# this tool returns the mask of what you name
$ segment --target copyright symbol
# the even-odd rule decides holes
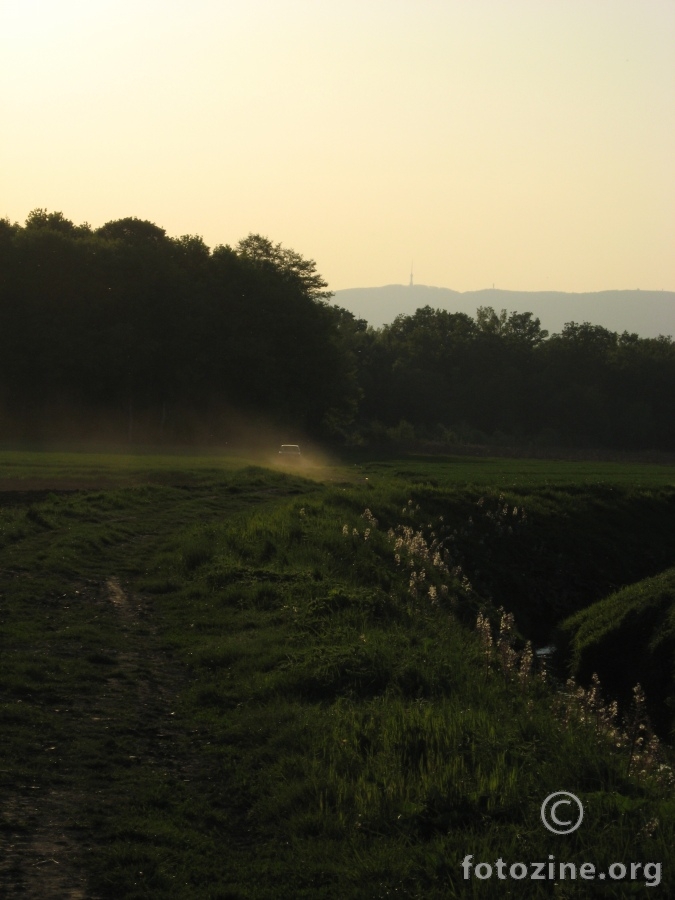
[[[576,830],[580,825],[583,819],[583,807],[577,796],[568,792],[555,792],[547,797],[543,802],[541,808],[541,816],[544,826],[553,833],[560,835],[568,834]]]

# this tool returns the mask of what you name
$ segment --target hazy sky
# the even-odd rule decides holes
[[[235,0],[0,0],[0,215],[21,223],[35,206],[61,211],[70,219],[95,225],[129,215],[152,220],[171,235],[200,234],[211,247],[259,232],[312,258],[333,289],[407,282],[413,258],[416,282],[467,290],[495,285],[504,289],[588,291],[614,288],[675,289],[675,0]]]

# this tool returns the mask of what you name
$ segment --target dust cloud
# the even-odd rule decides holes
[[[0,451],[44,451],[117,454],[121,456],[154,455],[234,456],[252,464],[300,474],[304,477],[319,478],[324,471],[339,464],[338,460],[308,436],[303,429],[272,421],[260,414],[242,411],[226,405],[195,410],[168,407],[135,410],[131,407],[107,411],[84,409],[65,400],[50,403],[39,409],[18,409],[6,403],[0,406]],[[299,444],[302,453],[298,459],[282,457],[279,452],[281,444]]]

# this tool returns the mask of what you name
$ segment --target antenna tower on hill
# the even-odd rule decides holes
[[[409,286],[412,287],[413,285],[413,263],[411,260],[411,266],[410,279]]]

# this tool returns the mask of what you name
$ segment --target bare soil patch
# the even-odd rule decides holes
[[[129,752],[128,764],[159,767],[173,778],[188,779],[187,764],[175,751],[178,732],[173,716],[174,702],[182,678],[158,646],[157,629],[147,604],[126,592],[115,575],[96,586],[89,582],[86,601],[99,608],[112,606],[120,631],[124,636],[123,649],[113,654],[116,664],[93,704],[85,694],[68,698],[68,709],[61,712],[79,733],[101,750],[101,771],[87,776],[92,789],[86,794],[73,786],[78,783],[81,761],[62,755],[52,779],[56,784],[5,784],[0,802],[0,897],[12,900],[101,900],[88,884],[87,855],[101,837],[88,827],[92,814],[100,819],[106,810],[128,802],[123,789],[107,777],[106,745],[123,739]]]
[[[23,900],[95,900],[95,895],[88,891],[87,878],[82,862],[83,850],[80,830],[74,827],[68,813],[74,804],[74,796],[66,791],[53,790],[42,792],[37,788],[30,795],[25,793],[15,795],[3,803],[3,819],[2,856],[0,860],[0,882],[1,896],[9,898],[19,897]]]

